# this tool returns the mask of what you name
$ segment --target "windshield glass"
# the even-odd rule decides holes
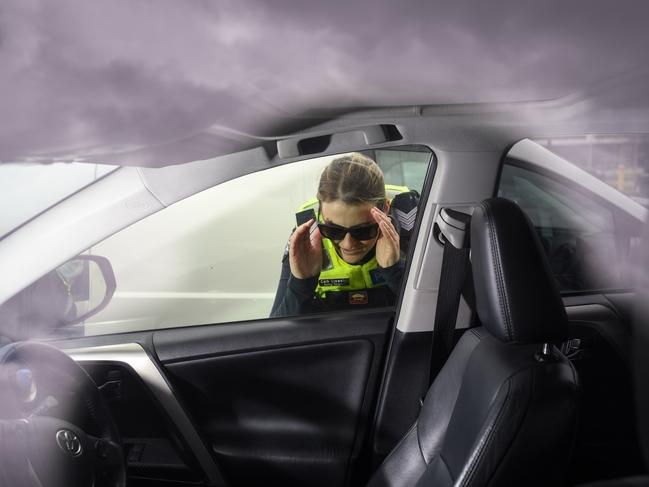
[[[0,223],[0,239],[43,211],[84,187],[116,169],[116,166],[84,163],[55,163],[46,165],[38,164],[12,163],[5,163],[0,166]]]

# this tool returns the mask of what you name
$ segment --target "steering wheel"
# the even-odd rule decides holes
[[[92,379],[73,359],[55,347],[38,342],[15,342],[0,349],[0,460],[0,485],[47,487],[124,487],[126,480],[126,467],[120,436],[100,392]]]

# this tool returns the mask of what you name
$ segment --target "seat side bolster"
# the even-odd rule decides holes
[[[378,470],[372,477],[366,487],[412,487],[422,475],[426,469],[427,465],[420,449],[417,431],[417,424],[416,422],[384,461]]]
[[[520,380],[520,376],[531,376],[530,371],[521,371],[504,382],[497,394],[485,420],[483,427],[475,440],[469,456],[457,478],[455,484],[460,486],[481,485],[487,485],[489,477],[496,469],[501,460],[501,456],[506,452],[516,431],[522,422],[523,410],[528,408],[531,395],[529,389],[525,387],[529,379]]]
[[[528,368],[520,370],[509,378],[496,398],[483,428],[475,443],[469,460],[458,477],[455,485],[467,486],[504,485],[563,485],[569,453],[574,438],[576,421],[578,386],[572,365],[562,356],[558,362],[533,364]]]
[[[575,370],[570,361],[561,356],[558,362],[550,363],[539,363],[533,370],[533,388],[531,400],[520,425],[511,439],[503,457],[487,483],[481,485],[523,485],[530,486],[565,485],[572,448],[575,440],[580,389]]]
[[[480,333],[480,329],[470,329],[464,333],[455,347],[444,366],[440,371],[428,391],[418,419],[419,427],[419,439],[423,456],[427,464],[431,463],[434,457],[440,453],[453,412],[458,398],[469,359],[478,345],[486,335]]]

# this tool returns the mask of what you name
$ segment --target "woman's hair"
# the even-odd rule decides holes
[[[334,159],[324,170],[320,179],[317,195],[319,202],[330,202],[338,200],[350,205],[357,205],[367,203],[372,203],[382,209],[386,200],[386,196],[383,173],[377,164],[371,159],[360,153],[353,153]]]

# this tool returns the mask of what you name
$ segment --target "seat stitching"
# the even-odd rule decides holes
[[[429,462],[427,460],[422,447],[419,432],[419,417],[413,427],[416,428],[415,434],[417,442],[417,445],[420,452],[420,454],[424,462],[424,465],[428,466]]]
[[[492,245],[490,247],[496,273],[496,279],[499,292],[498,299],[499,304],[504,320],[507,336],[508,339],[513,340],[514,339],[511,326],[511,322],[508,302],[505,290],[505,286],[503,274],[501,254],[498,240],[496,236],[495,228],[495,224],[493,220],[493,216],[488,209],[488,205],[486,204],[482,206],[484,207],[488,222],[487,228]]]
[[[491,481],[499,472],[499,470],[506,460],[507,456],[511,453],[513,442],[515,441],[523,427],[526,419],[530,413],[536,392],[537,372],[539,364],[535,364],[530,367],[527,367],[518,372],[528,372],[531,376],[531,381],[532,383],[530,391],[525,401],[525,412],[523,416],[519,421],[514,430],[502,456],[501,456],[493,470],[492,474],[489,478]],[[512,374],[508,379],[509,381],[516,374]]]
[[[474,328],[470,329],[471,333],[479,339],[481,339],[483,338],[481,334]]]

